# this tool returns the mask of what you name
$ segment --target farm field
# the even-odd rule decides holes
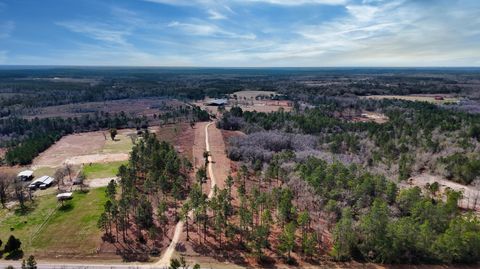
[[[374,95],[362,97],[362,98],[378,100],[387,99],[396,99],[410,101],[414,101],[427,102],[437,104],[459,103],[459,99],[455,97],[448,95],[438,94],[440,95]],[[438,96],[442,96],[443,100],[437,100],[435,97]]]
[[[37,198],[31,210],[24,214],[4,209],[0,209],[0,237],[5,243],[10,233],[21,240],[24,252],[29,254],[32,253],[40,257],[52,257],[52,255],[88,255],[94,253],[100,242],[101,231],[96,226],[98,218],[102,211],[105,200],[105,188],[91,189],[88,193],[75,192],[72,200],[65,203],[63,207],[58,203],[54,194],[42,196]]]

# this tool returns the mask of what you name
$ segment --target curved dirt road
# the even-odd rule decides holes
[[[172,257],[181,235],[183,231],[184,223],[183,221],[179,221],[175,227],[175,231],[170,244],[163,254],[161,258],[156,264],[157,266],[162,267],[167,267],[170,265],[170,261]],[[216,186],[216,181],[215,176],[213,172],[213,167],[212,156],[209,156],[208,159],[209,160],[208,165],[208,172],[211,182],[211,187],[208,196],[209,200],[213,195],[213,191],[215,184]],[[210,147],[208,129],[213,123],[212,121],[205,126],[205,139],[206,151],[210,152]],[[193,211],[189,211],[189,218],[192,218],[193,214]]]

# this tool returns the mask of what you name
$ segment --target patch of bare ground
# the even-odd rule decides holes
[[[190,127],[190,124],[186,123],[178,123],[176,124],[171,124],[153,127],[152,126],[152,130],[156,133],[159,140],[168,142],[173,144],[178,153],[182,155],[192,161],[193,155],[194,138],[197,127]]]
[[[412,177],[405,183],[401,184],[402,187],[410,187],[417,186],[423,189],[428,184],[433,184],[434,182],[438,182],[440,186],[440,194],[444,193],[447,188],[457,191],[462,192],[462,199],[460,199],[458,206],[463,209],[467,209],[474,210],[480,213],[480,188],[473,186],[468,186],[447,180],[439,176],[424,173]]]

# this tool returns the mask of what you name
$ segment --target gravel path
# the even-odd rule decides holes
[[[176,225],[174,234],[172,240],[170,244],[156,265],[160,267],[167,267],[170,265],[170,261],[175,251],[177,245],[179,241],[181,235],[183,231],[184,223],[183,221],[179,221]],[[213,168],[214,164],[212,161],[212,156],[209,156],[208,171],[211,183],[210,191],[208,195],[209,200],[213,195],[213,191],[215,184],[216,186],[216,181]],[[205,139],[206,151],[210,152],[210,148],[209,133],[208,128],[214,123],[210,123],[205,126]],[[192,218],[193,216],[193,210],[189,212],[189,217]]]

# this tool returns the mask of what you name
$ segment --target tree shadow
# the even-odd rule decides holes
[[[59,207],[59,211],[65,212],[69,212],[73,210],[74,208],[74,206],[70,203],[66,203],[68,204],[65,204]]]
[[[6,257],[5,255],[5,260],[18,260],[22,258],[23,258],[24,254],[23,250],[19,249],[21,250],[17,250],[10,252]]]

